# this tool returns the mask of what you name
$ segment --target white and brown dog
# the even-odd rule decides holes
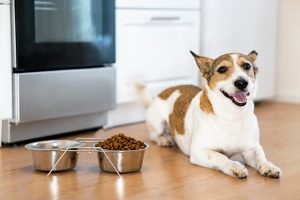
[[[261,175],[273,178],[279,178],[281,175],[281,170],[266,159],[263,149],[259,142],[259,129],[256,117],[254,113],[254,104],[253,100],[256,92],[256,76],[258,69],[254,63],[257,56],[257,52],[253,51],[247,55],[235,53],[226,54],[214,59],[199,56],[192,52],[204,80],[203,89],[190,85],[181,85],[169,88],[160,93],[159,96],[153,99],[149,97],[143,84],[137,84],[136,87],[143,103],[147,107],[146,116],[146,122],[150,131],[150,139],[154,141],[161,146],[170,146],[176,143],[183,153],[190,156],[191,163],[205,167],[219,170],[228,175],[240,178],[246,178],[248,174],[247,169],[239,162],[228,159],[233,155],[240,154],[247,165],[257,170]]]

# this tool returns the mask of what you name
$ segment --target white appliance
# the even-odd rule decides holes
[[[131,123],[144,120],[144,110],[141,105],[137,103],[135,91],[133,87],[133,82],[140,81],[146,83],[147,88],[152,95],[156,95],[164,89],[173,85],[184,84],[198,84],[198,70],[190,53],[189,49],[199,53],[200,39],[200,0],[159,0],[135,0],[131,1],[125,0],[118,0],[116,6],[116,39],[117,43],[116,47],[117,89],[117,109],[109,112],[108,123],[108,127],[124,124]]]
[[[10,0],[0,0],[0,56],[0,119],[8,119],[12,118],[12,66],[11,45],[11,34],[10,15]],[[0,123],[1,125],[1,120]],[[1,126],[0,129],[1,131]]]
[[[202,28],[201,55],[202,55],[214,58],[219,55],[229,52],[241,52],[246,54],[255,49],[259,54],[256,62],[259,68],[258,78],[259,90],[258,88],[257,100],[269,99],[275,96],[276,62],[276,40],[277,18],[277,10],[278,0],[225,0],[202,0],[202,6],[203,10],[202,17]]]

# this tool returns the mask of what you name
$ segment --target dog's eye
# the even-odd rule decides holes
[[[241,66],[246,70],[250,70],[251,69],[251,65],[249,63],[245,63]]]
[[[221,66],[220,69],[219,67],[217,71],[220,73],[224,73],[229,69],[225,66]]]

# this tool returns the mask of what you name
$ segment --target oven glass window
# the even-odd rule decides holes
[[[97,40],[97,35],[102,35],[101,30],[102,24],[103,24],[101,15],[97,14],[98,9],[102,10],[103,6],[101,1],[85,0],[34,0],[35,24],[35,36],[36,42],[91,42]],[[94,16],[98,16],[95,18]]]
[[[15,2],[16,24],[17,60],[17,70],[24,71],[37,71],[53,69],[58,69],[101,66],[105,64],[113,63],[115,60],[115,5],[114,0],[21,0]]]

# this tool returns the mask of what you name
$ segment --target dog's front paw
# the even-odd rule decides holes
[[[248,174],[248,170],[246,169],[244,165],[243,165],[237,161],[234,161],[232,165],[230,166],[229,171],[229,175],[230,175],[234,177],[238,177],[236,178],[242,179],[247,178]]]
[[[157,140],[157,145],[163,147],[170,147],[175,145],[175,143],[172,137],[166,136],[160,136]]]
[[[283,174],[282,173],[279,167],[276,166],[270,162],[261,162],[263,163],[259,163],[257,167],[258,172],[262,175],[267,177],[274,178],[281,178],[279,177]]]

